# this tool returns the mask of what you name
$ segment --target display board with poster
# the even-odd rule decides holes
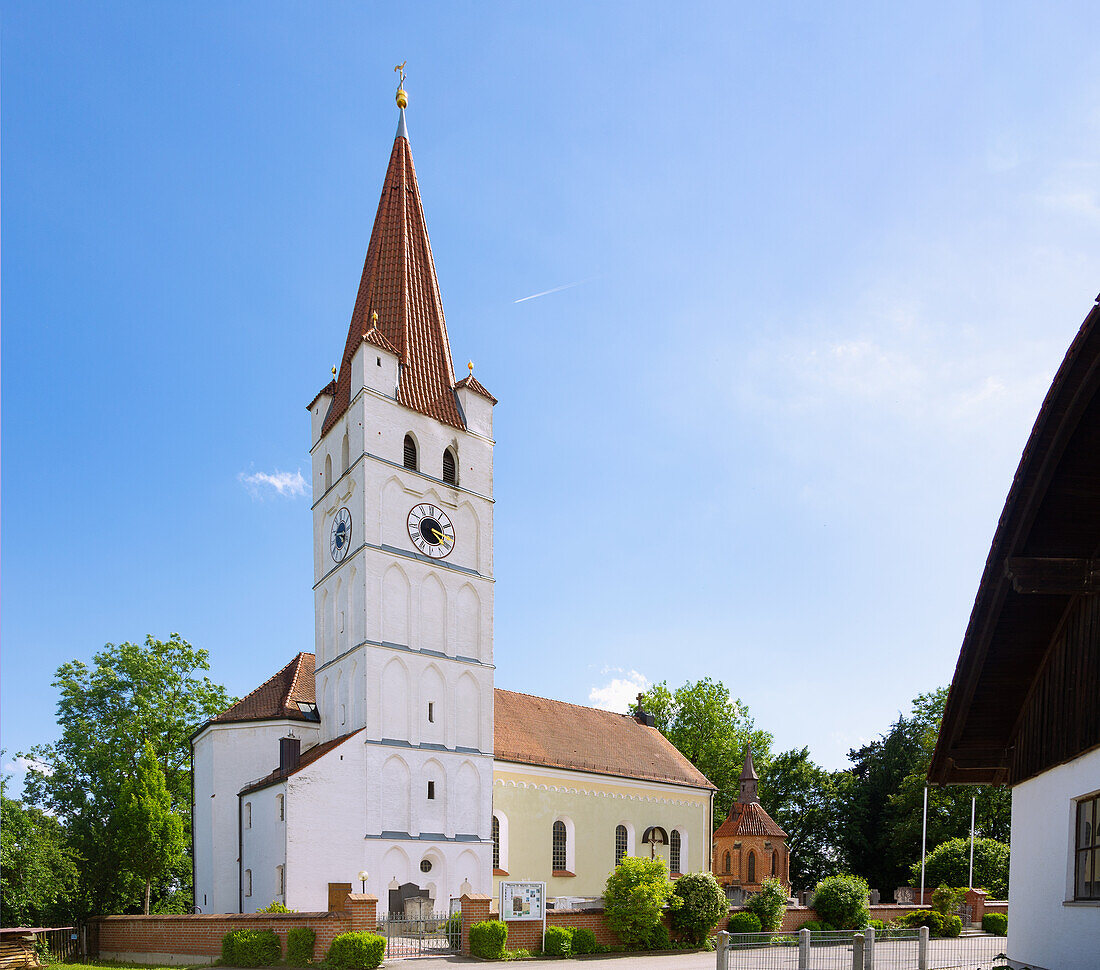
[[[505,920],[545,920],[546,882],[501,882],[500,884],[500,919]]]

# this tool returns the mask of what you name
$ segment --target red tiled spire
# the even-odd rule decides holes
[[[364,265],[337,380],[334,399],[321,429],[325,435],[350,405],[350,366],[354,353],[372,327],[397,350],[401,366],[396,399],[405,406],[457,428],[465,428],[454,394],[455,378],[440,293],[402,110]],[[377,323],[372,323],[372,313],[378,313]]]

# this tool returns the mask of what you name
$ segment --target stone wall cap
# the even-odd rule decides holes
[[[492,901],[493,897],[487,895],[476,893],[471,893],[467,894],[464,894],[459,898],[463,901]]]
[[[378,902],[378,898],[375,894],[353,893],[348,893],[346,898],[352,901]]]

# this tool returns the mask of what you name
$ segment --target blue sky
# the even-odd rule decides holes
[[[214,677],[241,695],[313,643],[309,498],[248,477],[308,474],[308,404],[341,352],[396,122],[393,63],[408,60],[409,129],[454,352],[496,396],[496,685],[583,703],[620,703],[646,681],[722,678],[783,748],[806,745],[823,765],[842,767],[847,749],[882,732],[916,693],[948,683],[996,520],[1038,406],[1064,351],[1100,288],[1100,12],[1094,4],[794,5],[711,4],[2,3],[3,465],[2,742],[9,754],[55,736],[53,670],[110,642],[176,632],[210,651]]]

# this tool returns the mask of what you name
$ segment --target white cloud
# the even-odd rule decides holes
[[[646,691],[651,684],[647,677],[635,670],[626,671],[619,668],[605,668],[604,674],[615,673],[622,675],[613,677],[609,682],[602,686],[593,686],[589,693],[589,701],[594,707],[618,713],[626,713],[630,705],[635,702],[637,693]]]
[[[306,482],[298,469],[293,473],[277,470],[273,473],[259,472],[248,474],[244,472],[239,473],[238,479],[254,498],[262,499],[268,493],[267,489],[273,489],[282,497],[298,497],[306,494]]]

